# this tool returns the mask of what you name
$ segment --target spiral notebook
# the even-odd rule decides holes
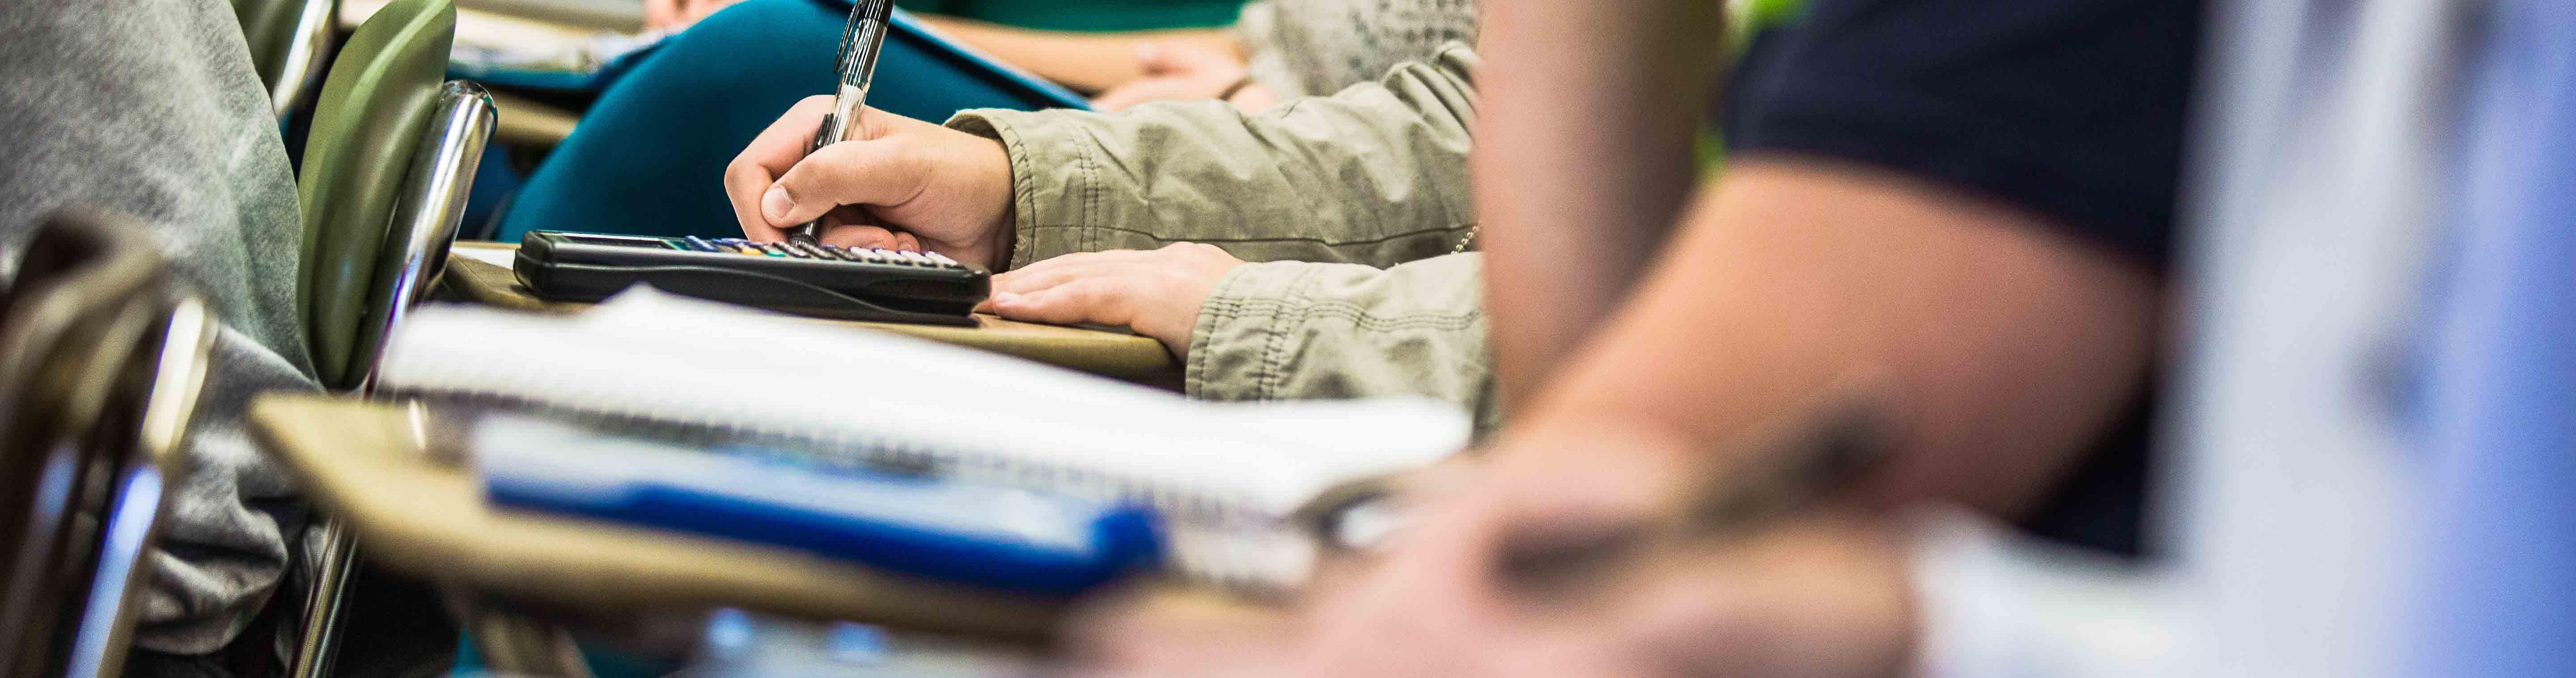
[[[1151,504],[1177,520],[1283,519],[1314,499],[1341,486],[1427,466],[1466,446],[1471,429],[1467,415],[1454,405],[1418,398],[1266,403],[1214,403],[996,354],[668,295],[640,287],[577,315],[549,316],[461,305],[422,308],[390,339],[378,390],[451,404],[547,412],[610,429],[743,439],[847,461],[897,465],[1020,487]]]

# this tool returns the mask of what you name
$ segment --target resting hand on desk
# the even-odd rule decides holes
[[[726,191],[747,238],[759,241],[781,241],[789,228],[825,217],[824,243],[850,247],[927,248],[973,264],[997,269],[1007,251],[1012,180],[1008,156],[999,142],[873,109],[863,111],[859,136],[806,154],[833,97],[816,95],[799,103],[761,134],[726,168]]]
[[[1008,319],[1059,324],[1091,323],[1126,326],[1141,334],[1161,341],[1175,356],[1187,356],[1200,307],[1222,277],[1242,262],[1216,246],[1194,243],[1175,243],[1153,251],[1121,250],[1067,254],[994,276],[992,297],[980,309]]]

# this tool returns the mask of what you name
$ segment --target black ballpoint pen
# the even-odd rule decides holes
[[[858,117],[864,106],[882,44],[890,27],[891,0],[855,0],[845,27],[836,61],[838,84],[832,109],[825,114],[808,154],[831,144],[851,138],[860,128]],[[790,242],[816,243],[822,227],[821,217],[789,230]]]

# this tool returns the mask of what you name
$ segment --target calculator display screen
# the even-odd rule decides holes
[[[583,234],[563,233],[558,236],[572,243],[610,246],[658,249],[678,249],[662,238],[605,234]]]

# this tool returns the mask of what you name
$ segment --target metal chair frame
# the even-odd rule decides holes
[[[387,335],[434,289],[445,268],[449,247],[456,237],[475,172],[498,115],[488,94],[479,84],[452,80],[441,87],[433,104],[433,115],[405,177],[393,215],[393,225],[377,263],[376,280],[385,281],[383,298],[371,301],[368,322],[371,331]],[[290,675],[294,678],[328,677],[337,646],[342,607],[357,552],[353,536],[341,522],[325,517],[313,528],[320,530],[321,554],[312,588],[308,592],[302,638]],[[359,393],[372,392],[378,355],[369,357]]]
[[[269,93],[274,114],[283,119],[304,103],[314,92],[327,64],[339,8],[338,0],[302,0],[286,53],[280,61]]]
[[[110,678],[120,674],[134,625],[134,593],[148,580],[144,563],[168,504],[167,486],[183,482],[187,469],[184,445],[217,329],[205,305],[179,288],[139,227],[104,215],[67,212],[55,216],[29,247],[30,257],[6,304],[8,326],[0,350],[0,453],[34,458],[9,460],[12,474],[34,470],[35,492],[11,500],[29,502],[26,522],[17,525],[0,600],[0,669],[14,675]]]

